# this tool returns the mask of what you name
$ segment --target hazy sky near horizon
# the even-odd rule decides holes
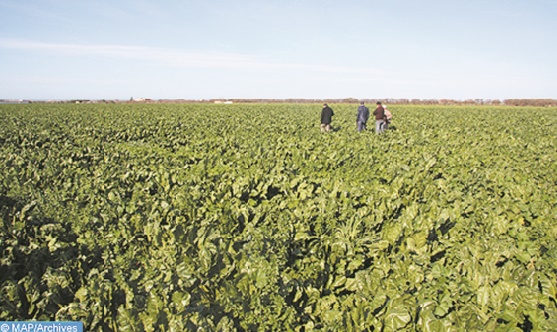
[[[361,0],[264,0],[168,0],[158,1],[136,0],[0,0],[0,99],[84,99],[175,98],[196,99],[229,98],[364,98],[474,99],[557,98],[557,6],[557,0]]]

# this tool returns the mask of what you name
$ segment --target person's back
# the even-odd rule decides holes
[[[366,125],[370,115],[369,110],[364,104],[364,102],[361,102],[359,107],[358,108],[356,123],[357,121],[357,128],[359,132],[366,129]]]
[[[321,130],[324,131],[330,131],[331,127],[332,117],[334,114],[333,110],[327,104],[323,104],[323,108],[321,114]]]

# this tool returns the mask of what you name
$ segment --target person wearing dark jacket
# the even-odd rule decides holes
[[[366,129],[366,125],[369,118],[370,113],[368,108],[365,106],[363,100],[361,103],[360,101],[360,106],[358,107],[357,116],[356,123],[357,121],[357,128],[358,132],[362,132],[361,131]]]
[[[325,103],[324,102],[323,107],[321,114],[321,131],[324,132],[329,132],[331,129],[332,116],[334,116],[334,113],[332,109]]]
[[[385,113],[384,109],[381,104],[381,102],[377,102],[377,107],[373,113],[374,116],[375,114],[376,124],[376,134],[380,134],[384,132],[384,126],[383,126],[385,119]]]

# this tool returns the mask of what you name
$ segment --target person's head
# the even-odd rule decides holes
[[[328,107],[327,103],[325,103],[324,102],[323,107]]]
[[[364,105],[364,101],[360,101],[360,105]]]
[[[379,101],[376,103],[378,106],[381,106],[382,103]]]

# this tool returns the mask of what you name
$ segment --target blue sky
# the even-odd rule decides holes
[[[77,99],[181,98],[190,99],[235,98],[364,98],[474,99],[557,98],[557,0],[421,0],[370,0],[366,1],[292,0],[215,0],[168,0],[156,1],[134,0],[0,0],[0,99]]]

